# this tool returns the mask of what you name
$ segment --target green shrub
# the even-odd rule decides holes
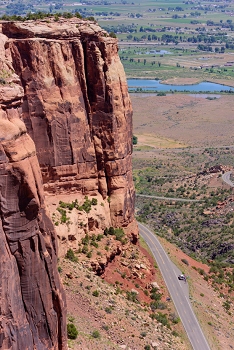
[[[96,330],[92,332],[92,337],[95,338],[100,338],[101,337],[99,332],[100,331]]]
[[[93,291],[92,295],[96,297],[100,296],[99,295],[99,291],[98,290],[94,290],[96,291]]]
[[[224,307],[226,311],[230,310],[231,305],[229,304],[231,303],[227,300],[223,303],[223,307]]]
[[[179,337],[179,333],[174,330],[173,329],[172,334],[173,336],[178,337]]]
[[[72,316],[68,316],[68,320],[70,323],[74,323],[75,319],[76,318]]]
[[[161,312],[158,312],[155,317],[157,321],[161,323],[165,326],[168,326],[166,327],[170,328],[170,325],[167,318],[166,314],[162,314]]]
[[[82,19],[82,15],[78,12],[75,12],[75,16],[80,19]]]
[[[69,19],[73,17],[73,14],[69,12],[63,12],[63,17]]]
[[[126,292],[127,300],[137,303],[139,303],[138,297],[137,293],[136,293],[132,291],[130,292],[128,291]]]
[[[100,240],[104,237],[103,236],[102,234],[98,234],[96,238],[97,241],[102,241]]]
[[[93,246],[96,248],[98,248],[98,243],[94,241],[92,241],[91,244]]]
[[[87,254],[89,249],[87,245],[84,245],[82,249],[82,253],[85,254]]]
[[[178,317],[179,316],[174,313],[173,313],[171,314],[170,315],[170,321],[171,319],[172,323],[177,324],[180,322],[180,318]]]
[[[138,141],[138,140],[137,136],[133,135],[132,137],[132,141],[133,145],[137,145]]]
[[[153,300],[157,301],[161,300],[162,294],[160,293],[158,293],[155,291],[152,292],[151,290],[150,298]]]
[[[110,31],[109,36],[113,38],[117,38],[116,34],[114,32],[111,32]]]
[[[92,256],[92,251],[90,251],[86,254],[87,258],[91,258]]]
[[[92,203],[91,200],[90,201],[86,195],[85,197],[85,201],[81,207],[79,208],[82,210],[86,212],[87,213],[89,213],[90,212]]]
[[[83,237],[81,241],[82,243],[82,244],[86,245],[89,244],[90,236],[89,238],[88,234],[86,234],[85,237]]]
[[[150,350],[151,349],[150,345],[145,345],[144,350]]]
[[[158,307],[157,308],[161,310],[167,309],[167,305],[166,304],[162,302],[158,302]]]
[[[158,309],[159,302],[158,301],[154,301],[150,303],[150,307],[153,312],[157,309]]]
[[[111,314],[112,313],[112,309],[110,307],[106,307],[105,310],[106,313]]]
[[[86,18],[87,20],[94,21],[95,23],[95,18],[92,16],[90,16]]]
[[[108,233],[111,235],[115,235],[115,229],[112,227],[110,227]]]
[[[62,223],[66,223],[68,219],[66,215],[66,210],[59,207],[57,209],[61,215],[60,223],[61,222]]]
[[[78,332],[74,324],[72,323],[68,323],[67,326],[67,335],[69,339],[76,339],[78,335]]]
[[[184,258],[180,260],[182,261],[182,262],[188,266],[189,266],[189,262],[185,259]]]
[[[122,242],[122,240],[125,235],[125,234],[122,228],[116,228],[114,231],[114,232],[116,239],[117,240]]]
[[[73,262],[77,262],[78,260],[78,259],[75,255],[73,250],[70,248],[69,248],[67,252],[65,257],[71,261]]]
[[[93,205],[97,205],[97,201],[98,202],[96,198],[92,198],[91,203]]]

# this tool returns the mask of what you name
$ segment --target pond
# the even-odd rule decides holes
[[[234,87],[224,85],[215,83],[207,82],[202,82],[197,84],[185,85],[180,85],[162,84],[159,80],[137,79],[128,79],[127,81],[128,83],[129,91],[135,91],[141,89],[140,91],[146,91],[144,90],[151,91],[174,91],[199,92],[221,92],[225,91],[229,92],[230,91],[234,92]]]

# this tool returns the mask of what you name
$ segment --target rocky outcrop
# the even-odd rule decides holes
[[[60,282],[57,270],[57,251],[55,234],[53,225],[46,213],[44,202],[44,197],[41,173],[34,143],[28,134],[24,122],[20,119],[22,99],[24,95],[24,91],[17,76],[14,72],[10,58],[9,51],[5,51],[5,45],[7,38],[0,33],[0,237],[1,241],[0,248],[0,299],[1,303],[0,318],[0,348],[5,350],[9,349],[13,350],[26,349],[30,350],[67,349],[66,340],[66,308],[64,292]]]
[[[3,32],[10,38],[7,45],[13,59],[15,70],[20,77],[24,92],[24,102],[22,108],[22,116],[29,134],[35,142],[37,154],[42,171],[45,190],[53,194],[78,192],[89,195],[101,194],[104,201],[108,199],[109,213],[112,226],[126,226],[134,220],[134,188],[132,178],[131,156],[132,152],[132,110],[129,98],[125,76],[118,54],[117,41],[92,22],[76,19],[55,21],[51,19],[50,21],[33,22],[3,23]]]
[[[64,294],[57,271],[57,236],[61,235],[61,240],[68,241],[73,248],[74,241],[89,231],[94,233],[111,226],[124,227],[135,244],[137,237],[137,230],[134,219],[134,190],[132,178],[131,156],[132,152],[132,111],[124,71],[119,59],[116,39],[110,37],[94,23],[78,19],[64,20],[47,19],[46,21],[32,22],[2,23],[2,32],[6,35],[0,34],[0,233],[1,237],[0,290],[1,309],[0,314],[0,349],[23,349],[54,350],[67,348],[66,337],[66,306]],[[66,195],[75,195],[83,201],[86,195],[97,198],[90,211],[82,212],[79,206],[70,213],[74,223],[67,222],[67,239],[63,227],[59,227],[56,235],[44,201],[44,190],[52,199],[51,207],[57,208],[57,198]],[[122,250],[110,251],[110,260]],[[72,235],[71,229],[77,230],[78,225],[81,232]],[[66,253],[66,248],[61,247],[62,256]],[[59,211],[53,218],[60,220]]]

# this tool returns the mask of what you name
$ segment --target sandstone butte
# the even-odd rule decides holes
[[[58,247],[56,233],[45,203],[45,195],[55,197],[64,194],[74,194],[94,196],[103,201],[100,218],[104,224],[96,223],[96,228],[102,229],[106,226],[125,227],[135,240],[137,233],[134,217],[134,191],[131,160],[132,150],[132,109],[128,93],[125,75],[118,54],[117,40],[111,37],[94,22],[77,19],[55,21],[51,19],[46,21],[2,22],[0,30],[0,212],[0,233],[1,237],[0,254],[0,298],[1,302],[0,335],[0,348],[5,350],[10,349],[67,349],[66,330],[66,307],[65,296],[57,271]]]

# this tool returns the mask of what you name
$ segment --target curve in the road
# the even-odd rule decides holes
[[[167,286],[168,290],[176,308],[179,316],[183,324],[191,344],[194,350],[210,350],[208,343],[202,331],[195,314],[192,308],[191,304],[189,300],[189,296],[188,285],[183,281],[178,281],[178,276],[181,272],[172,262],[165,251],[161,244],[155,235],[146,227],[138,222],[140,234],[145,241],[149,247],[156,261]]]
[[[229,186],[234,187],[234,183],[230,180],[230,177],[232,173],[232,171],[227,171],[229,172],[224,172],[226,173],[222,174],[222,180],[229,185]]]

